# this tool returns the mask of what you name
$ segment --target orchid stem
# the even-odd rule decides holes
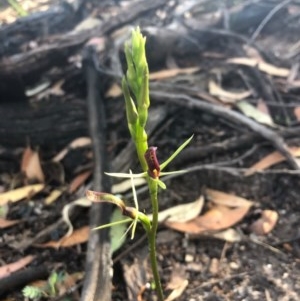
[[[148,238],[150,253],[150,257],[152,270],[155,284],[155,288],[158,296],[159,301],[163,301],[164,297],[160,279],[160,277],[158,269],[156,249],[156,237],[158,225],[158,214],[159,210],[158,201],[158,185],[152,178],[148,177],[148,183],[150,194],[152,206],[152,224],[150,233],[148,233]]]

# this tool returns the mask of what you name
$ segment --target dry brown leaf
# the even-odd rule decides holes
[[[288,82],[284,80],[279,80],[278,78],[277,82],[279,83],[287,86],[287,89],[291,89],[296,88],[297,90],[300,86],[300,80],[296,80],[288,81]]]
[[[257,235],[265,235],[272,231],[276,224],[278,220],[279,216],[277,212],[272,210],[264,210],[262,213],[261,217],[252,224],[250,228],[252,232],[253,232]]]
[[[65,95],[65,93],[63,89],[62,88],[63,84],[65,83],[65,79],[62,79],[60,80],[53,84],[53,85],[50,89],[50,94],[57,96],[61,96]]]
[[[197,200],[191,203],[183,204],[175,206],[172,207],[163,211],[159,212],[158,218],[158,222],[161,223],[165,221],[174,222],[185,222],[193,219],[199,215],[200,214],[203,207],[204,200],[203,196],[200,196]],[[152,215],[148,216],[150,220],[152,219]]]
[[[61,238],[59,241],[50,241],[46,243],[42,244],[35,245],[36,247],[47,248],[49,247],[57,249],[63,247],[69,247],[87,242],[89,235],[90,230],[88,226],[85,226],[81,228],[73,231],[70,236]]]
[[[29,162],[33,152],[33,151],[29,146],[25,148],[22,156],[21,163],[21,171],[24,171]]]
[[[295,107],[294,110],[294,114],[297,120],[300,121],[300,105],[299,107]]]
[[[252,94],[251,91],[237,92],[230,92],[225,90],[216,83],[215,81],[211,80],[210,79],[208,88],[211,95],[216,96],[223,102],[228,104],[229,103],[234,103],[240,100],[244,99],[248,97]]]
[[[63,278],[63,280],[57,283],[56,286],[58,291],[58,295],[61,296],[66,293],[67,293],[70,288],[74,287],[77,281],[83,279],[84,273],[82,272],[76,272],[78,273],[68,274],[66,273]]]
[[[253,47],[250,46],[245,44],[244,46],[243,44],[243,50],[244,48],[245,52],[249,57],[258,61],[263,61],[263,59],[259,52],[258,51],[258,50]]]
[[[166,226],[175,230],[189,234],[198,234],[209,231],[217,231],[225,229],[232,226],[238,222],[246,215],[250,208],[250,206],[239,207],[234,209],[229,209],[228,207],[220,206],[215,206],[203,215],[196,218],[190,221],[185,223],[173,222],[165,222]]]
[[[230,228],[216,232],[207,232],[196,234],[190,235],[190,238],[197,239],[195,238],[204,237],[211,237],[229,242],[233,243],[234,242],[238,242],[242,240],[242,237],[240,233],[236,230],[232,228]]]
[[[35,256],[29,255],[17,261],[0,267],[0,279],[8,276],[12,273],[17,271],[21,269],[30,263],[34,260]]]
[[[26,198],[30,197],[44,189],[44,184],[33,184],[35,185],[30,185],[19,188],[3,193],[0,194],[0,206],[7,204],[9,202],[16,202]]]
[[[288,77],[290,72],[290,70],[289,69],[277,67],[271,64],[267,63],[263,61],[259,61],[256,59],[243,57],[239,57],[237,58],[232,58],[227,60],[228,64],[229,63],[248,66],[252,67],[256,67],[261,71],[273,76],[282,77]]]
[[[115,83],[113,83],[106,93],[105,96],[106,97],[110,97],[114,98],[118,97],[122,95],[122,90],[120,86],[121,85],[119,85]]]
[[[75,177],[70,184],[69,189],[68,188],[69,193],[73,193],[74,192],[89,178],[92,173],[92,171],[90,170],[83,172]]]
[[[152,80],[159,80],[174,77],[180,74],[192,74],[200,70],[200,68],[198,67],[192,67],[188,68],[177,68],[164,70],[152,73],[149,75],[149,79]]]
[[[9,220],[2,218],[0,218],[0,229],[2,229],[10,227],[17,224],[21,222],[23,220]]]
[[[236,196],[236,195],[229,194],[219,191],[211,189],[205,189],[205,193],[208,199],[216,204],[231,207],[248,207],[253,205],[253,202],[250,201],[244,198]]]
[[[70,149],[74,149],[86,146],[91,145],[91,138],[87,137],[79,137],[81,138],[77,138],[74,140],[66,147],[62,150],[53,158],[52,157],[52,161],[57,162],[61,161],[66,155],[69,151]]]
[[[257,104],[257,109],[261,112],[270,116],[270,112],[268,107],[265,102],[261,99],[260,98]]]
[[[38,152],[34,151],[29,147],[27,147],[24,152],[23,155],[21,163],[21,171],[25,173],[26,177],[30,180],[37,180],[43,183],[45,179],[44,174],[42,170],[39,156]]]
[[[217,258],[212,258],[210,264],[209,268],[209,272],[213,275],[214,275],[218,274],[220,267],[220,260]]]
[[[276,151],[264,157],[252,166],[245,172],[245,176],[248,176],[253,174],[258,171],[262,171],[272,166],[281,162],[285,161],[286,159],[284,156],[277,151]],[[289,150],[291,154],[295,157],[300,157],[300,147],[289,147]]]
[[[176,299],[181,296],[184,291],[188,285],[188,280],[186,279],[184,280],[183,280],[179,286],[175,288],[165,300],[166,301],[172,301]]]
[[[232,228],[228,228],[230,229],[223,230],[215,233],[208,234],[208,236],[212,237],[229,242],[233,243],[234,242],[238,242],[242,240],[241,234],[239,232]]]
[[[188,284],[188,282],[186,272],[184,266],[177,264],[173,267],[170,281],[167,286],[167,289],[171,289],[173,290],[165,300],[166,301],[172,301],[181,296]]]
[[[61,190],[55,189],[57,190],[53,190],[50,194],[45,200],[45,204],[49,205],[56,201],[62,194],[63,192],[63,190]]]

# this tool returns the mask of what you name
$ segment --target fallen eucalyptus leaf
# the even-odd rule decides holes
[[[254,119],[255,120],[260,123],[265,124],[272,127],[276,127],[270,115],[264,113],[259,110],[251,104],[246,101],[240,101],[236,103],[236,106],[247,116]]]
[[[30,263],[35,259],[35,256],[29,255],[24,257],[19,260],[9,264],[4,265],[0,267],[0,279],[8,276],[12,273],[17,271],[21,269]]]
[[[151,80],[159,80],[174,77],[180,74],[192,74],[200,70],[200,68],[198,67],[192,67],[188,68],[177,68],[164,70],[156,72],[150,73],[149,78]]]
[[[253,67],[256,67],[261,71],[273,76],[282,77],[288,77],[290,72],[290,70],[285,68],[281,68],[270,64],[263,61],[251,58],[243,57],[239,57],[237,58],[232,58],[227,60],[228,63],[242,65]]]
[[[54,190],[50,193],[50,194],[45,200],[45,204],[48,205],[52,204],[54,202],[62,195],[63,191],[63,190],[56,189]]]
[[[27,179],[32,180],[37,180],[40,182],[44,182],[45,178],[44,174],[42,170],[39,156],[38,152],[34,151],[29,147],[27,147],[24,151],[21,162],[21,171],[25,173]]]
[[[215,206],[203,215],[198,217],[185,223],[179,222],[172,222],[166,221],[165,224],[168,227],[175,230],[189,234],[198,234],[211,231],[216,231],[225,229],[232,226],[238,222],[249,212],[250,206],[239,207],[232,209],[222,206]]]
[[[30,185],[19,188],[6,192],[0,194],[0,206],[5,205],[9,202],[16,202],[26,198],[30,197],[44,189],[44,184],[33,184],[35,185]]]
[[[62,237],[60,240],[56,241],[51,241],[41,244],[36,244],[35,247],[46,248],[50,247],[53,248],[57,249],[63,247],[69,247],[83,243],[87,242],[89,235],[90,230],[88,226],[87,226],[82,227],[82,228],[74,230],[70,235]]]
[[[231,207],[239,207],[252,206],[253,204],[254,203],[244,198],[234,195],[215,190],[206,188],[208,189],[205,189],[205,193],[208,199],[214,203],[220,205]]]
[[[162,223],[166,221],[171,222],[180,222],[184,223],[185,222],[193,219],[198,216],[201,212],[202,208],[203,208],[204,200],[203,196],[200,196],[197,200],[193,202],[172,207],[163,211],[159,212],[158,219],[158,223]],[[152,221],[152,215],[148,215],[148,216]]]
[[[245,173],[245,176],[248,176],[254,174],[255,172],[262,171],[272,166],[281,162],[285,161],[286,159],[282,154],[277,151],[274,151],[260,160],[249,168]],[[288,148],[291,154],[295,157],[300,157],[300,147],[290,147]]]
[[[223,88],[218,85],[215,81],[211,80],[209,82],[209,93],[214,96],[217,96],[222,102],[227,103],[234,103],[240,100],[244,99],[248,97],[252,94],[251,91],[236,92],[232,92],[224,90]]]
[[[260,218],[254,222],[253,223],[250,227],[251,230],[257,235],[265,235],[271,232],[275,226],[278,220],[279,216],[277,212],[272,210],[264,210]]]

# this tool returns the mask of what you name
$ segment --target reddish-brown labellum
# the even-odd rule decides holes
[[[153,178],[155,179],[159,177],[160,170],[160,166],[158,161],[157,158],[156,153],[157,147],[149,147],[144,156],[146,160],[148,167],[148,175]]]

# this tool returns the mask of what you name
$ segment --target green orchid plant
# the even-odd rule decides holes
[[[166,184],[159,178],[162,176],[177,173],[184,173],[185,170],[169,172],[164,172],[164,170],[175,157],[185,148],[192,138],[192,136],[186,141],[163,163],[159,164],[156,153],[157,147],[152,146],[148,147],[148,138],[145,129],[148,117],[148,112],[150,104],[149,89],[149,71],[146,56],[145,47],[146,39],[141,33],[139,28],[133,30],[131,40],[125,43],[125,53],[127,65],[127,72],[122,81],[122,88],[125,100],[127,120],[129,131],[134,142],[141,167],[143,172],[138,174],[126,173],[106,173],[110,176],[125,178],[131,178],[135,207],[128,207],[123,200],[116,196],[108,193],[103,192],[87,191],[86,195],[89,200],[96,202],[107,202],[118,206],[124,216],[128,216],[128,219],[101,226],[94,229],[100,229],[131,221],[132,222],[127,231],[131,230],[131,238],[133,238],[137,224],[141,223],[147,234],[149,247],[149,252],[156,291],[158,296],[159,301],[163,301],[164,297],[159,274],[156,255],[156,236],[158,224],[158,218],[159,206],[158,197],[159,187],[166,190]],[[152,219],[143,213],[139,211],[137,198],[134,186],[133,179],[138,177],[142,177],[146,179],[148,185],[152,208]]]

